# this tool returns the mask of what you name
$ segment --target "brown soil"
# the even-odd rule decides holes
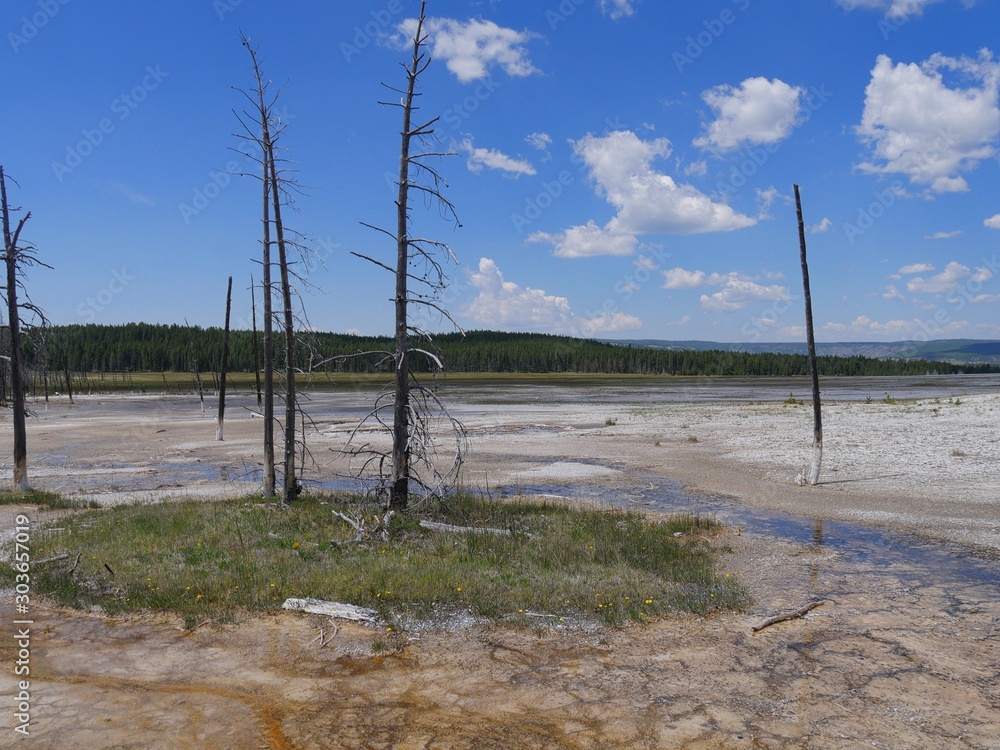
[[[913,567],[851,561],[822,545],[798,545],[735,529],[720,541],[720,573],[739,576],[755,600],[746,612],[699,619],[686,617],[600,634],[544,623],[535,630],[477,626],[400,634],[340,622],[334,638],[322,649],[316,637],[334,627],[314,616],[284,613],[187,631],[171,617],[117,619],[32,604],[31,735],[27,741],[9,728],[0,731],[0,746],[42,748],[977,748],[1000,749],[1000,602],[996,585],[955,580]],[[481,423],[476,459],[492,471],[533,471],[522,459],[539,455],[602,459],[614,448],[632,468],[656,469],[652,435],[663,436],[659,469],[706,489],[744,498],[771,497],[803,512],[825,495],[835,514],[881,502],[895,512],[906,492],[889,486],[799,488],[733,456],[734,447],[703,424],[696,443],[687,444],[688,426],[654,432],[601,426],[601,421],[567,439],[526,438]],[[213,444],[214,424],[202,419],[127,426],[110,418],[99,429],[108,441],[128,430],[116,466],[155,453],[157,462],[190,450],[205,462],[252,450],[250,420],[234,421],[226,444]],[[0,604],[3,627],[0,700],[9,718],[16,703],[13,596],[7,591]],[[826,602],[806,616],[751,633],[752,625],[818,597]],[[81,437],[66,425],[33,439],[55,455]],[[43,519],[29,508],[0,507],[0,530],[10,529],[16,512],[27,512],[37,529]],[[995,527],[996,512],[987,508],[979,516]],[[159,429],[168,429],[169,441],[158,447]],[[539,420],[520,413],[526,425]]]

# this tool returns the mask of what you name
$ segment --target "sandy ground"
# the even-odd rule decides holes
[[[702,619],[686,618],[598,634],[557,627],[522,630],[477,626],[450,632],[411,633],[404,649],[388,655],[371,652],[382,630],[344,625],[324,649],[314,641],[321,624],[312,616],[283,614],[186,632],[170,617],[111,619],[31,604],[31,738],[0,728],[0,747],[93,748],[1000,748],[1000,588],[995,566],[1000,543],[1000,395],[897,404],[836,403],[825,408],[826,453],[821,486],[800,488],[793,479],[810,460],[811,412],[807,407],[773,404],[640,404],[592,402],[461,408],[470,436],[465,482],[477,487],[593,485],[627,491],[657,475],[757,507],[908,532],[916,530],[957,561],[985,559],[972,575],[912,558],[848,553],[821,541],[793,542],[751,528],[733,529],[720,543],[720,571],[741,577],[755,601],[746,612]],[[260,423],[235,409],[222,443],[214,441],[215,423],[192,408],[149,401],[140,412],[115,404],[53,405],[30,425],[31,477],[36,486],[81,492],[107,503],[248,490],[244,478],[257,462]],[[11,728],[16,700],[13,596],[7,591],[0,602],[3,629],[0,701]],[[322,419],[309,439],[317,455],[342,442],[349,419]],[[807,616],[752,633],[751,626],[772,614],[796,608],[815,597],[826,601]],[[26,511],[37,529],[43,519],[27,508],[0,507],[0,531],[8,548],[15,514]],[[9,456],[9,426],[0,451]]]

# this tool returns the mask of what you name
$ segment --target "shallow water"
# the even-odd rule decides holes
[[[711,514],[729,525],[748,533],[763,534],[793,543],[811,545],[818,551],[827,550],[834,552],[843,562],[874,575],[884,574],[898,576],[901,567],[907,569],[914,578],[914,585],[986,585],[996,590],[995,596],[1000,594],[1000,566],[997,559],[982,559],[977,551],[937,541],[927,541],[915,535],[884,531],[846,522],[821,520],[747,506],[735,501],[686,492],[676,483],[651,475],[637,478],[644,483],[628,491],[614,490],[587,484],[500,486],[496,491],[500,496],[518,494],[550,496],[554,498],[584,498],[622,508],[651,510],[668,513],[689,513],[704,516]]]

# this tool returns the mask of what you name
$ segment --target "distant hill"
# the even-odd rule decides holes
[[[1000,364],[1000,340],[951,339],[922,342],[907,341],[887,342],[849,342],[817,343],[817,354],[821,356],[851,357],[858,356],[879,359],[898,359],[936,361],[958,364]],[[806,342],[725,343],[695,340],[657,340],[653,339],[623,340],[602,339],[604,343],[669,351],[700,351],[715,350],[752,353],[807,354]]]

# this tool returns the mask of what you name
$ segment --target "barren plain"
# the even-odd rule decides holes
[[[684,617],[610,632],[551,626],[528,630],[474,623],[462,628],[413,632],[400,652],[377,654],[370,648],[380,631],[344,623],[325,649],[313,642],[320,624],[315,617],[284,613],[187,631],[167,615],[116,619],[34,603],[31,737],[26,740],[12,731],[16,691],[14,640],[4,637],[0,693],[7,717],[0,747],[61,748],[1000,748],[1000,393],[990,386],[915,398],[847,395],[824,404],[825,454],[820,486],[799,486],[794,479],[810,458],[811,412],[801,387],[787,401],[772,390],[757,397],[661,399],[623,387],[526,386],[513,396],[484,385],[449,394],[469,433],[464,485],[495,494],[522,492],[621,504],[652,513],[680,509],[717,514],[730,528],[719,541],[720,573],[739,576],[754,599],[747,611],[705,618]],[[34,486],[88,497],[104,504],[253,492],[260,458],[260,424],[244,394],[229,405],[225,441],[215,441],[215,418],[190,397],[88,397],[37,404],[29,429],[29,471]],[[333,488],[347,461],[337,452],[360,412],[353,392],[313,395],[307,443],[318,461],[306,478]],[[816,598],[825,602],[808,615],[752,633],[752,625]],[[2,506],[0,524],[6,555],[15,513],[27,513],[38,531],[48,515],[26,507]],[[16,618],[12,596],[5,594],[0,607],[5,633]],[[10,426],[3,425],[0,455],[10,456]]]

